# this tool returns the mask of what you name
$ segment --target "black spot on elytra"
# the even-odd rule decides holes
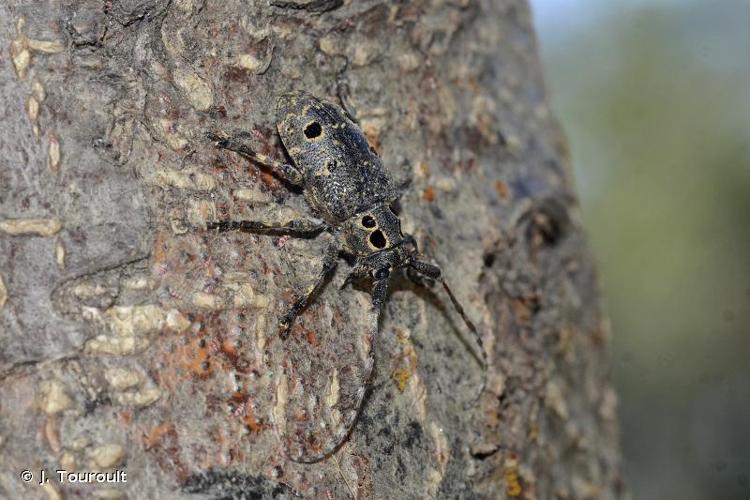
[[[376,222],[374,218],[368,215],[366,215],[362,218],[361,222],[362,226],[366,228],[373,228],[376,226]]]
[[[385,248],[387,241],[384,235],[381,230],[376,230],[371,233],[369,239],[370,242],[375,248],[380,249]]]
[[[317,138],[321,135],[322,131],[321,125],[317,122],[312,122],[306,126],[304,130],[304,135],[309,139]]]

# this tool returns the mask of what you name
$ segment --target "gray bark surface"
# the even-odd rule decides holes
[[[136,0],[23,2],[10,0],[0,5],[0,281],[0,498],[272,498],[621,498],[615,395],[608,383],[607,324],[601,311],[595,274],[580,224],[564,139],[546,101],[529,10],[525,1],[264,1]],[[406,186],[401,202],[403,227],[438,264],[481,332],[489,358],[487,389],[475,405],[467,407],[482,378],[469,335],[442,292],[395,281],[374,347],[378,361],[361,414],[348,439],[334,455],[316,464],[299,464],[286,458],[273,418],[279,406],[277,380],[288,350],[303,344],[313,357],[351,341],[366,328],[367,291],[349,287],[339,290],[349,265],[340,260],[337,274],[291,332],[296,342],[286,346],[275,336],[279,315],[319,269],[326,240],[206,232],[205,223],[224,218],[288,220],[307,209],[300,194],[245,160],[214,148],[204,134],[210,130],[250,130],[260,153],[284,158],[275,131],[275,100],[282,92],[299,89],[347,106],[394,178]],[[127,471],[127,484],[59,483],[55,471]],[[40,468],[52,474],[49,484],[37,485]],[[24,469],[35,473],[30,484],[18,477]]]

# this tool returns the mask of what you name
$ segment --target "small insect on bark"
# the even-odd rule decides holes
[[[308,360],[287,363],[277,381],[274,421],[290,459],[300,462],[314,462],[325,458],[337,450],[349,434],[357,418],[374,365],[374,341],[377,337],[379,320],[388,289],[389,277],[397,270],[405,268],[415,274],[440,282],[458,313],[474,336],[480,349],[483,374],[480,395],[485,386],[486,357],[480,336],[442,276],[440,268],[426,261],[419,252],[414,237],[402,233],[400,218],[390,207],[401,195],[362,132],[338,106],[321,100],[304,91],[283,94],[277,101],[277,130],[292,163],[279,162],[255,152],[250,145],[250,134],[210,133],[210,137],[218,147],[233,151],[270,171],[290,184],[300,186],[314,218],[275,224],[246,220],[229,220],[210,223],[207,229],[312,238],[327,232],[331,238],[315,281],[310,284],[279,320],[281,338],[286,339],[294,321],[319,293],[336,266],[338,255],[346,255],[355,263],[343,286],[355,279],[371,282],[371,301],[367,332],[357,354],[331,354],[332,363],[344,355],[359,356],[361,364],[345,364],[322,381]],[[356,379],[362,384],[351,384]]]

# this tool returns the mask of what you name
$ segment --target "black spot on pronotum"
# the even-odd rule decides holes
[[[304,130],[304,134],[306,138],[311,139],[319,137],[321,135],[322,131],[321,125],[317,122],[312,122],[306,126]]]
[[[362,218],[361,222],[362,226],[366,228],[372,228],[376,227],[376,222],[374,218],[368,215],[366,215]]]
[[[380,249],[385,248],[387,241],[384,235],[381,230],[376,230],[371,233],[369,239],[370,242],[375,248]]]

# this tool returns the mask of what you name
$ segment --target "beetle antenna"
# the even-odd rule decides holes
[[[469,406],[475,405],[485,390],[487,383],[487,355],[481,336],[473,322],[469,319],[463,307],[454,294],[443,277],[439,267],[413,258],[409,262],[409,266],[426,277],[440,281],[444,289],[447,293],[454,307],[474,337],[481,355],[477,356],[472,349],[471,351],[480,363],[483,372],[480,389],[475,397],[473,397]]]
[[[459,314],[469,330],[471,331],[479,348],[481,355],[480,363],[483,372],[481,385],[477,395],[471,401],[470,406],[474,406],[486,389],[487,381],[487,354],[483,344],[482,338],[474,324],[467,316],[463,307],[457,299],[448,285],[444,278],[440,276],[439,280],[447,293],[454,307]]]

